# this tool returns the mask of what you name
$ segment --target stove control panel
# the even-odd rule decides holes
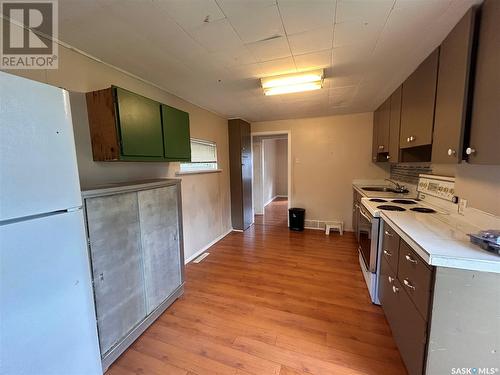
[[[454,178],[450,177],[446,177],[427,175],[420,175],[419,182],[418,181],[417,191],[421,193],[436,197],[449,201],[453,201],[455,194],[455,182]]]

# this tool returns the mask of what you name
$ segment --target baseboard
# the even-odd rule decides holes
[[[187,264],[196,258],[202,253],[218,242],[234,230],[231,228],[226,232],[219,236],[201,249],[193,254],[189,258],[185,259],[185,264]]]
[[[264,204],[264,208],[265,207],[278,197],[277,195],[273,197]]]
[[[288,198],[288,195],[276,195],[276,198]]]

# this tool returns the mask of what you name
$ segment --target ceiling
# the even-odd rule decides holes
[[[108,63],[142,78],[190,102],[229,118],[238,117],[253,121],[307,117],[373,111],[445,37],[471,5],[480,0],[84,0],[64,0],[59,3],[60,20],[59,37],[62,41]],[[325,67],[326,78],[323,89],[310,92],[264,97],[259,81],[260,77],[306,70]]]

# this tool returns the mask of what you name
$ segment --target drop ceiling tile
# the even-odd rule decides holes
[[[288,38],[293,55],[299,55],[323,50],[332,48],[333,31],[333,27],[326,27],[314,30],[288,36]]]
[[[229,76],[238,79],[255,79],[259,78],[263,76],[263,71],[262,67],[260,63],[253,64],[243,65],[238,65],[228,68]]]
[[[215,0],[169,0],[167,1],[162,1],[152,2],[152,5],[158,9],[166,11],[179,25],[185,29],[190,29],[197,28],[205,24],[205,20],[212,22],[226,18],[225,16],[217,4]],[[123,7],[123,1],[120,0],[121,6]],[[137,2],[144,6],[145,4],[141,2]]]
[[[246,44],[247,47],[256,58],[261,62],[288,57],[292,55],[287,41],[285,37],[280,37],[269,40],[250,43]]]
[[[327,50],[316,52],[300,55],[295,55],[294,58],[296,66],[298,70],[306,70],[329,67],[331,64],[331,58],[332,50],[328,48]]]
[[[334,48],[332,52],[333,68],[333,75],[339,75],[341,76],[359,73],[361,69],[368,67],[373,48],[373,45],[366,43],[356,44]]]
[[[235,32],[232,27],[226,19],[222,19],[217,21],[205,24],[197,28],[188,30],[188,33],[200,44],[206,48],[210,52],[214,52],[233,49],[237,49],[242,47],[242,43],[238,36]]]
[[[359,20],[364,21],[385,21],[389,13],[395,2],[395,0],[338,0],[336,18],[336,22],[340,23]],[[437,0],[430,0],[435,1]]]
[[[214,60],[214,62],[220,64],[225,67],[229,67],[245,65],[257,63],[256,59],[246,47],[242,46],[240,48],[232,49],[217,52],[209,53],[210,58]]]
[[[331,83],[331,88],[336,88],[352,86],[356,86],[360,83],[362,79],[362,75],[361,74],[357,75],[353,74],[352,75],[334,76]]]
[[[287,57],[285,58],[277,59],[264,62],[260,63],[262,74],[263,77],[284,74],[296,72],[296,68],[293,57]]]
[[[310,0],[306,1],[300,0],[278,0],[278,6],[282,17],[286,32],[289,35],[299,33],[333,25],[335,10],[335,0]]]
[[[374,46],[384,26],[385,22],[375,21],[367,21],[358,20],[354,21],[351,21],[335,24],[334,35],[334,47],[338,47],[355,44],[366,43],[372,44]]]
[[[249,11],[245,11],[242,9],[228,15],[228,19],[231,24],[243,42],[248,43],[259,41],[278,36],[284,36],[285,34],[278,8],[275,4],[271,6],[258,6]]]

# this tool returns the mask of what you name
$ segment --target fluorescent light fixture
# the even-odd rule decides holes
[[[274,95],[292,93],[315,90],[321,89],[323,82],[323,69],[299,73],[295,73],[270,77],[262,78],[261,82],[265,95]]]

